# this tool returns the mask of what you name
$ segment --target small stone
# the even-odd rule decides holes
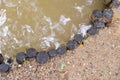
[[[91,27],[88,31],[88,32],[90,35],[94,35],[98,33],[99,32],[97,28],[95,27]]]
[[[51,57],[53,57],[57,55],[57,50],[53,49],[52,49],[48,51],[48,55]]]
[[[93,17],[98,18],[102,18],[103,15],[101,10],[94,10],[92,14]]]
[[[61,47],[57,49],[57,53],[61,55],[66,53],[67,52],[66,48]]]
[[[79,43],[81,43],[84,38],[83,37],[81,34],[77,34],[74,36],[74,40]]]
[[[119,0],[112,0],[111,7],[115,7],[116,8],[120,6],[120,4]]]
[[[103,12],[103,16],[107,21],[111,20],[113,16],[113,12],[112,9],[104,9]]]
[[[105,23],[104,22],[99,20],[95,20],[94,23],[94,27],[100,28],[104,28],[105,27]]]
[[[43,64],[47,62],[49,59],[49,57],[47,53],[43,52],[39,52],[36,57],[36,61],[39,63]]]
[[[24,52],[20,52],[18,53],[17,53],[16,57],[16,61],[20,64],[21,64],[26,60],[26,56]]]
[[[68,50],[74,50],[76,48],[77,44],[75,41],[71,40],[68,41],[66,46]]]
[[[7,64],[5,64],[4,61],[1,65],[0,63],[0,72],[8,72],[10,68],[11,67]]]
[[[37,53],[36,49],[32,48],[30,48],[26,50],[26,57],[28,58],[32,58],[36,56],[37,54]]]
[[[29,68],[32,68],[32,66],[29,66]]]
[[[23,66],[19,64],[18,67],[19,68]]]
[[[0,55],[0,64],[3,63],[4,59],[1,53]]]
[[[8,58],[7,61],[7,63],[11,64],[13,62],[12,58]]]

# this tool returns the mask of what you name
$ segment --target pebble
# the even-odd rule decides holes
[[[83,40],[84,39],[82,35],[81,34],[77,34],[74,36],[74,40],[79,43],[81,43]]]
[[[71,40],[69,40],[66,45],[67,49],[70,50],[74,50],[76,48],[77,44],[75,41]]]
[[[112,0],[111,6],[116,8],[120,6],[120,4],[119,0]]]
[[[95,27],[91,27],[88,31],[88,32],[90,35],[94,35],[98,33],[99,32],[97,28]]]
[[[0,72],[8,72],[10,68],[11,67],[7,64],[5,64],[4,61],[1,65],[0,63]]]
[[[8,58],[7,61],[7,63],[11,64],[13,61],[13,59],[12,58]]]
[[[0,64],[3,63],[4,59],[1,53],[0,55]]]
[[[57,50],[53,49],[52,49],[48,51],[48,55],[51,57],[53,57],[57,55]]]
[[[113,13],[112,9],[104,9],[103,12],[103,16],[107,21],[108,19],[108,21],[112,19],[113,15]]]
[[[18,66],[19,68],[23,66],[19,64]]]
[[[36,57],[37,53],[36,49],[32,48],[30,48],[26,50],[26,56],[27,58],[31,58]]]
[[[49,55],[47,53],[43,52],[39,52],[36,57],[36,61],[39,63],[43,64],[47,62],[49,59]]]
[[[65,54],[67,51],[67,50],[68,49],[61,47],[57,49],[57,53],[61,55]]]
[[[16,61],[20,64],[21,64],[26,60],[26,56],[24,52],[20,52],[18,53],[17,53],[16,57]]]
[[[92,16],[96,18],[102,18],[103,14],[101,10],[97,10],[97,9],[93,11]]]
[[[94,27],[100,28],[104,28],[105,27],[105,23],[103,21],[99,20],[95,20],[93,24],[94,24]]]

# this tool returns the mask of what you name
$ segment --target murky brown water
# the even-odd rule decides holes
[[[62,45],[71,38],[71,36],[77,32],[82,24],[86,24],[85,25],[89,23],[89,17],[94,9],[101,9],[105,6],[103,6],[103,1],[105,0],[0,0],[0,52],[5,53],[3,54],[7,53],[10,56],[20,51],[25,51],[26,48],[33,47],[37,49],[38,50],[47,50],[52,47],[56,47],[56,48],[61,45]]]

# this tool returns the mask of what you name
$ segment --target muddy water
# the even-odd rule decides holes
[[[12,56],[16,54],[17,52],[24,51],[28,48],[31,47],[35,48],[38,50],[47,50],[53,47],[58,48],[61,44],[63,47],[65,43],[77,32],[82,24],[89,24],[89,17],[94,9],[100,9],[104,8],[103,3],[104,0],[0,0],[0,52],[4,53],[2,54],[6,54],[6,53],[10,56]]]

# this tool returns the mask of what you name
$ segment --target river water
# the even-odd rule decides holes
[[[104,7],[103,0],[0,0],[0,53],[6,54],[10,56],[14,56],[17,52],[24,51],[28,48],[32,47],[37,49],[38,50],[47,50],[51,48],[56,48],[60,46],[65,46],[65,43],[70,39],[71,39],[74,34],[79,30],[82,25],[89,25],[90,17],[91,14],[94,9],[103,9]]]

